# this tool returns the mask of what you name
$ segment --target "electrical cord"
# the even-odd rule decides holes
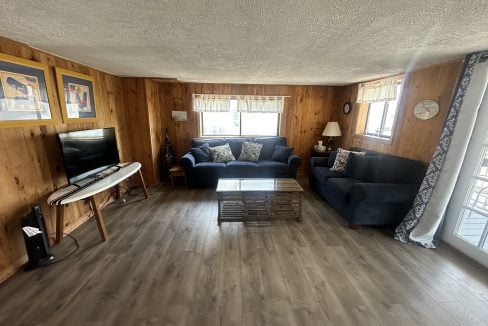
[[[71,256],[80,249],[80,247],[79,243],[76,238],[69,234],[63,233],[62,234],[69,237],[74,241],[76,248],[69,253],[67,255],[60,259],[57,259],[50,263],[42,266],[43,267],[44,267],[58,263],[63,261]],[[47,236],[52,236],[56,234],[54,233],[52,233]]]

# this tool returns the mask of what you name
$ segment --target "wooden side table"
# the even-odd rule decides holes
[[[186,176],[185,172],[182,166],[176,165],[169,170],[171,181],[172,186],[175,186],[177,176],[178,177],[184,177],[185,187],[187,187],[187,183]]]
[[[311,157],[329,157],[332,151],[318,151],[314,149],[312,149]]]

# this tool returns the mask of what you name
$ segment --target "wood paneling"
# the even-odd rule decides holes
[[[157,83],[149,79],[139,78],[122,78],[123,91],[125,103],[123,107],[124,112],[130,122],[126,127],[129,135],[134,160],[141,162],[143,166],[142,170],[145,179],[148,184],[153,185],[158,183],[160,170],[159,165],[160,150],[162,137],[162,129],[161,125],[162,121],[158,94]]]
[[[414,71],[406,75],[398,110],[392,142],[387,142],[356,135],[357,122],[367,109],[367,105],[355,103],[357,95],[357,84],[337,88],[335,119],[339,122],[343,135],[340,140],[340,146],[345,148],[353,146],[409,158],[428,163],[431,159],[447,115],[451,97],[457,82],[462,66],[462,60],[437,65]],[[440,104],[440,113],[432,119],[424,121],[417,119],[412,112],[417,102],[428,99],[435,100]],[[347,116],[342,113],[342,106],[344,102],[350,100],[353,104],[353,112]]]
[[[131,160],[129,138],[123,126],[127,125],[126,117],[120,107],[124,107],[121,78],[33,49],[28,46],[0,37],[0,52],[11,55],[47,64],[50,70],[51,85],[56,85],[55,81],[54,66],[89,75],[95,78],[99,94],[96,105],[99,118],[97,123],[66,124],[62,123],[58,94],[55,88],[49,89],[54,98],[52,111],[56,124],[46,126],[15,128],[0,128],[0,275],[0,281],[10,275],[26,260],[24,243],[20,229],[20,218],[29,211],[31,205],[36,202],[41,204],[46,221],[48,232],[54,232],[55,224],[55,209],[46,204],[46,198],[55,189],[67,183],[55,133],[76,130],[106,127],[115,127],[117,131],[118,146],[122,160]],[[68,206],[66,212],[65,229],[68,233],[89,218],[89,206],[84,202],[79,202]],[[110,191],[97,196],[98,205],[103,206],[109,199]]]
[[[171,140],[178,158],[185,154],[190,148],[191,139],[198,137],[199,126],[198,113],[192,111],[192,93],[221,94],[282,95],[291,96],[285,100],[285,105],[280,124],[280,135],[287,137],[288,145],[295,148],[295,153],[301,157],[303,162],[299,169],[299,174],[308,174],[308,163],[313,144],[322,139],[321,133],[326,123],[330,120],[334,110],[334,87],[320,86],[297,86],[263,85],[217,84],[175,83],[159,83],[159,90],[160,105],[162,109],[162,124],[168,126]],[[171,110],[188,111],[188,122],[172,122],[171,117]]]

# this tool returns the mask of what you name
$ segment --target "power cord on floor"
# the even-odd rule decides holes
[[[65,260],[71,256],[80,249],[80,247],[79,243],[76,238],[69,234],[63,233],[62,234],[64,235],[71,238],[75,244],[76,247],[69,253],[65,256],[60,259],[57,259],[48,264],[47,264],[41,267],[44,267],[55,264],[61,262]],[[56,234],[52,233],[47,236],[53,236]]]

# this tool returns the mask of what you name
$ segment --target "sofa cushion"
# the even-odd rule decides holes
[[[354,153],[357,155],[365,155],[365,153],[363,152],[354,152],[342,149],[343,148],[338,148],[336,158],[332,167],[331,168],[332,171],[336,171],[341,172],[345,170],[350,153]]]
[[[420,184],[425,174],[425,167],[421,162],[391,155],[378,155],[373,181],[376,183],[385,183],[408,184]]]
[[[212,161],[212,157],[209,149],[209,145],[210,144],[206,143],[202,145],[194,148],[190,149],[191,154],[195,157],[196,163]]]
[[[328,162],[327,167],[330,168],[332,167],[336,159],[337,153],[337,151],[332,151],[334,152],[331,152],[328,158]]]
[[[235,158],[239,158],[242,148],[244,142],[250,142],[253,140],[250,138],[228,138],[225,140],[227,144],[228,143],[231,149],[232,153]]]
[[[235,160],[236,161],[231,161],[227,163],[226,168],[226,174],[239,175],[257,174],[258,170],[258,166],[256,162]]]
[[[191,145],[192,148],[198,147],[205,144],[205,143],[209,144],[209,147],[213,147],[225,145],[226,142],[225,139],[220,138],[210,139],[198,139],[198,138],[192,140]]]
[[[224,174],[226,170],[226,164],[224,163],[208,162],[201,162],[203,163],[198,163],[194,165],[194,169],[196,173],[201,174]]]
[[[257,162],[258,169],[258,173],[267,174],[288,174],[289,170],[288,164],[281,162],[274,161],[270,160],[265,160],[261,161]]]
[[[355,184],[360,183],[364,183],[364,181],[356,179],[348,178],[329,178],[326,183],[326,189],[331,193],[343,202],[346,203],[348,202],[351,189]]]
[[[348,159],[345,169],[344,174],[347,177],[355,179],[363,180],[371,183],[374,179],[374,175],[376,166],[377,156],[371,156],[357,155],[351,152]]]
[[[344,177],[344,173],[334,171],[330,171],[330,169],[326,167],[314,167],[311,172],[313,176],[317,179],[320,184],[325,184],[327,180],[328,179],[334,177]]]
[[[225,144],[225,145],[213,147],[214,148],[210,148],[210,151],[212,155],[212,158],[213,162],[221,163],[230,161],[235,160],[235,157],[234,157],[230,147],[229,144]]]
[[[263,145],[258,143],[252,142],[244,142],[242,146],[242,148],[241,152],[239,156],[239,160],[241,160],[254,161],[254,162],[258,161],[260,155],[261,149]]]
[[[284,137],[259,137],[261,138],[256,138],[253,140],[257,143],[263,144],[260,155],[259,160],[271,160],[272,155],[275,147],[277,145],[285,146],[287,145],[286,138]]]
[[[279,145],[276,145],[273,152],[271,159],[274,161],[282,162],[285,163],[288,161],[288,157],[292,154],[293,150],[293,148]]]

